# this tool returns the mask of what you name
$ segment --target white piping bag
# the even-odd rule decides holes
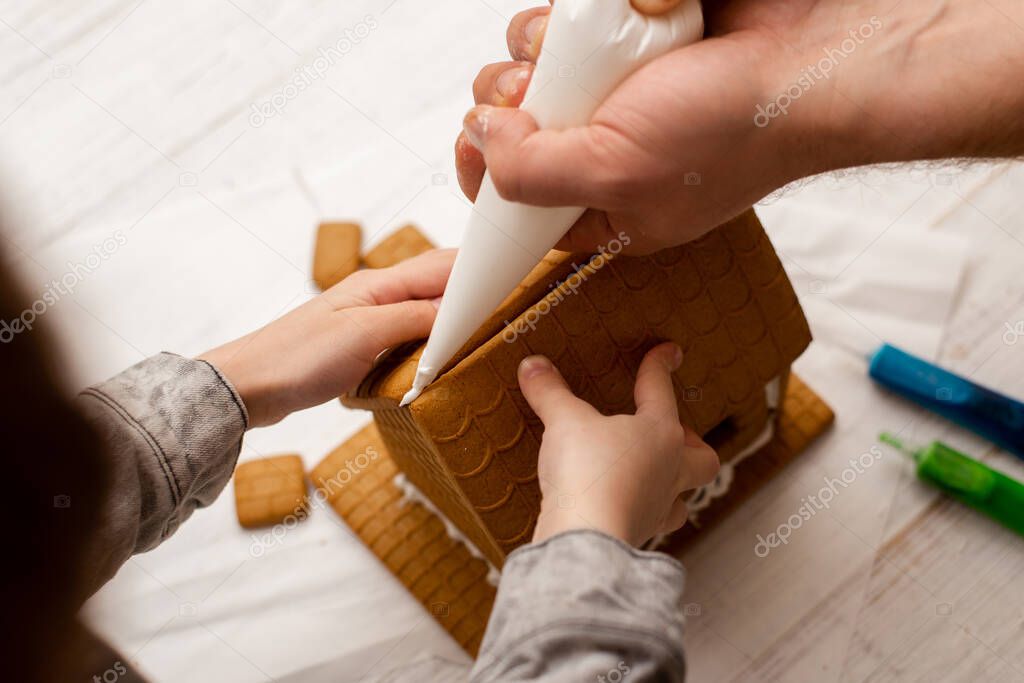
[[[639,68],[670,51],[701,39],[704,28],[700,0],[686,0],[667,13],[651,17],[636,10],[629,0],[559,0],[553,5],[540,57],[521,108],[533,116],[542,129],[564,129],[588,124],[600,105],[620,83]],[[441,369],[579,218],[586,209],[575,207],[543,208],[508,202],[499,196],[488,173],[485,177],[426,347],[421,357],[412,389],[403,397],[402,406],[414,401],[435,378]]]

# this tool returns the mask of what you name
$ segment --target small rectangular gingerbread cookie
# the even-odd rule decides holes
[[[368,268],[383,268],[391,266],[437,247],[413,225],[406,225],[387,237],[374,248],[364,255],[363,260]]]
[[[359,266],[362,237],[361,227],[354,223],[322,223],[318,229],[314,256],[313,279],[322,291],[330,288],[357,270]]]
[[[240,464],[235,471],[234,486],[237,516],[240,524],[246,528],[269,526],[281,523],[291,516],[301,519],[307,515],[306,483],[303,462],[299,455],[281,455],[247,462]]]

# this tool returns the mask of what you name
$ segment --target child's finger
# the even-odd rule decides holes
[[[680,473],[680,479],[677,483],[678,490],[685,491],[703,486],[714,480],[720,469],[720,460],[715,450],[701,439],[697,434],[687,427],[686,432],[686,444],[683,455],[685,461]]]
[[[436,316],[437,306],[430,300],[408,300],[386,305],[342,310],[340,319],[342,324],[354,327],[357,334],[355,338],[362,341],[352,350],[358,357],[371,360],[385,350],[409,341],[428,338]]]
[[[510,54],[513,59],[524,61],[536,62],[540,53],[547,25],[548,17],[551,11],[549,7],[540,7],[521,12],[513,17],[507,32],[507,40]]]
[[[391,304],[413,299],[433,299],[443,294],[456,254],[456,249],[440,249],[427,252],[388,268],[360,270],[348,277],[325,294],[337,308],[352,306],[375,306]]]
[[[558,418],[567,414],[589,409],[585,412],[594,412],[591,406],[574,395],[562,376],[548,359],[542,356],[532,356],[523,360],[518,369],[518,376],[520,387],[528,403],[544,424],[549,425]]]
[[[678,345],[669,342],[658,346],[647,353],[638,371],[634,392],[634,396],[638,415],[643,415],[655,420],[670,420],[676,423],[679,419],[677,403],[672,380],[672,374],[682,363],[682,352]]]
[[[671,533],[683,527],[688,519],[689,510],[684,496],[680,495],[673,502],[664,523],[659,532],[665,534]]]

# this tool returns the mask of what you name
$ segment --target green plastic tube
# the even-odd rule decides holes
[[[932,484],[963,503],[983,513],[1024,537],[1024,484],[993,469],[981,462],[959,452],[936,440],[920,449],[909,448],[893,435],[884,432],[879,439],[914,458],[918,477]]]

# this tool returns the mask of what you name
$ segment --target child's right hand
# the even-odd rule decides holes
[[[688,516],[683,493],[711,482],[720,469],[717,455],[696,433],[681,426],[670,374],[680,366],[683,354],[677,345],[666,343],[649,352],[640,367],[635,388],[636,414],[607,417],[573,394],[555,367],[545,358],[537,355],[524,360],[519,369],[519,382],[525,397],[545,425],[538,465],[542,503],[533,541],[537,542],[570,529],[596,529],[637,547],[658,534],[671,532],[683,526]]]

